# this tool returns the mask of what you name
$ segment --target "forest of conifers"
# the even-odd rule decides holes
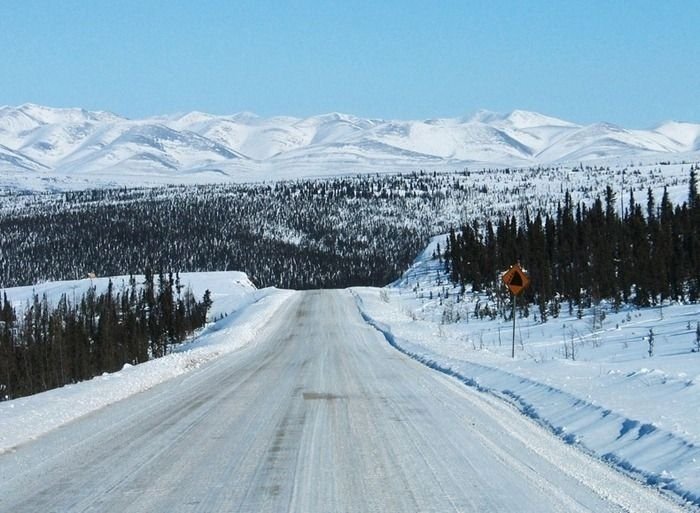
[[[600,168],[575,169],[540,168],[516,172],[506,169],[441,174],[431,173],[347,177],[238,185],[180,186],[134,189],[107,189],[24,196],[0,196],[0,288],[33,284],[41,281],[80,278],[90,271],[104,277],[142,272],[147,266],[183,271],[244,271],[256,285],[298,289],[346,287],[356,285],[383,286],[400,276],[433,235],[447,233],[450,227],[475,220],[483,223],[521,214],[527,205],[531,212],[552,212],[563,198],[564,182],[575,200],[582,200],[603,189],[605,183],[622,180],[618,171]],[[642,175],[629,172],[623,181],[634,177],[634,187],[655,186],[665,179],[660,169]]]
[[[603,198],[597,197],[590,207],[581,202],[574,205],[568,192],[555,214],[536,214],[533,218],[526,213],[524,222],[518,223],[514,216],[493,222],[464,224],[459,231],[451,230],[444,253],[445,264],[454,283],[471,284],[474,291],[502,289],[500,273],[518,260],[526,268],[532,279],[532,286],[525,293],[523,304],[538,304],[542,323],[550,316],[556,317],[563,302],[581,309],[601,300],[610,300],[615,306],[628,301],[640,306],[654,305],[668,299],[696,302],[700,296],[700,202],[696,179],[697,170],[694,166],[691,170],[688,200],[681,205],[672,206],[667,189],[658,200],[649,188],[645,207],[635,202],[631,193],[624,203],[623,215],[618,214],[619,203],[611,187],[607,187]]]
[[[197,328],[204,325],[211,300],[208,291],[200,302],[196,300],[190,289],[182,287],[178,275],[159,273],[158,278],[147,268],[144,282],[138,282],[133,277],[128,288],[116,291],[110,279],[106,292],[97,295],[94,285],[81,298],[72,298],[64,293],[54,306],[45,297],[34,294],[33,299],[18,313],[3,293],[0,305],[0,401],[32,394],[67,384],[89,379],[104,372],[113,372],[120,369],[126,364],[136,364],[165,355],[173,345],[181,342]]]
[[[503,169],[441,174],[431,173],[347,177],[240,185],[180,186],[133,189],[106,189],[30,195],[0,194],[0,288],[53,280],[82,278],[89,272],[99,276],[134,275],[148,269],[146,283],[132,283],[128,290],[94,291],[75,299],[64,297],[55,305],[38,296],[17,312],[6,300],[0,306],[0,401],[81,380],[162,355],[205,322],[210,297],[198,301],[179,285],[176,273],[155,278],[149,269],[181,271],[245,271],[256,285],[299,289],[384,285],[399,277],[432,236],[450,232],[443,257],[454,283],[503,294],[498,274],[518,259],[530,271],[533,284],[524,301],[538,304],[542,321],[557,315],[563,303],[579,310],[602,299],[648,305],[671,297],[695,302],[700,295],[700,203],[695,182],[697,167],[692,167],[689,199],[683,205],[672,205],[667,194],[655,199],[652,187],[659,191],[664,183],[679,187],[678,177],[668,180],[661,168],[648,171],[580,167],[575,169],[541,168],[515,172]],[[628,197],[617,199],[609,183],[627,184]],[[634,201],[634,194],[648,197],[645,208]]]

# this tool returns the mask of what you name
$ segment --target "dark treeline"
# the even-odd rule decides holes
[[[12,306],[4,293],[0,307],[0,400],[11,399],[88,379],[105,372],[113,372],[120,369],[126,364],[137,364],[166,354],[171,346],[181,342],[197,328],[204,325],[211,300],[208,290],[201,301],[196,300],[191,290],[182,286],[178,275],[160,273],[157,279],[149,269],[142,284],[132,278],[129,287],[115,291],[110,279],[106,292],[98,294],[94,285],[80,298],[70,298],[64,293],[55,304],[50,303],[45,295],[40,297],[36,294],[18,313]]]
[[[598,197],[590,207],[580,202],[574,206],[568,193],[554,215],[538,214],[532,219],[526,212],[523,223],[518,224],[514,216],[496,222],[474,223],[462,226],[461,233],[450,231],[444,256],[452,281],[463,285],[472,284],[475,291],[500,290],[500,272],[519,260],[532,277],[532,286],[526,293],[524,303],[537,304],[543,322],[550,316],[557,316],[562,302],[567,302],[570,310],[576,305],[581,309],[602,300],[609,300],[617,306],[626,301],[644,307],[669,299],[696,302],[700,296],[700,206],[696,178],[698,168],[692,166],[688,201],[674,208],[666,189],[659,203],[649,187],[645,207],[635,202],[631,192],[628,199],[620,203],[611,187],[607,187],[603,198]],[[618,215],[618,207],[624,204],[624,214]]]
[[[133,273],[150,263],[182,271],[240,270],[246,272],[257,285],[300,289],[344,287],[355,285],[383,285],[399,276],[435,231],[441,229],[435,218],[453,193],[452,178],[417,174],[409,177],[353,178],[244,185],[173,187],[148,190],[95,190],[64,193],[60,199],[0,214],[0,285],[5,287],[58,279],[77,278],[90,271],[105,276]]]
[[[575,200],[587,202],[608,183],[626,183],[637,188],[656,187],[665,179],[663,169],[622,171],[618,169],[566,169],[559,167],[523,170],[493,169],[442,174],[421,172],[399,175],[355,176],[270,183],[185,186],[132,189],[105,189],[38,195],[0,194],[0,287],[26,285],[48,280],[80,278],[90,271],[103,276],[133,274],[149,265],[184,271],[238,270],[246,272],[256,285],[301,289],[345,287],[356,285],[384,285],[399,277],[430,238],[468,220],[497,222],[528,207],[539,212],[555,212],[557,203],[563,201],[565,183]],[[671,177],[669,183],[675,185],[678,177]],[[537,184],[537,194],[532,194],[533,184]]]

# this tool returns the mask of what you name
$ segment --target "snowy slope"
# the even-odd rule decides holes
[[[424,169],[460,169],[466,166],[531,166],[599,160],[650,157],[657,160],[700,158],[700,124],[667,122],[652,130],[630,130],[607,123],[584,126],[533,112],[517,110],[505,115],[482,110],[467,117],[420,120],[392,120],[366,119],[346,114],[332,113],[303,119],[283,116],[264,118],[249,113],[221,116],[198,112],[136,120],[129,120],[107,112],[92,112],[81,109],[59,109],[27,104],[20,107],[0,107],[0,170],[3,183],[12,184],[14,179],[32,184],[31,171],[50,171],[53,182],[85,180],[100,184],[193,183],[234,179],[269,179],[360,172],[398,171]]]
[[[48,170],[49,168],[23,154],[19,153],[4,146],[0,145],[0,171],[4,171],[11,172],[19,170],[35,171]]]
[[[243,272],[209,272],[205,273],[181,273],[182,284],[190,287],[197,298],[201,298],[205,290],[210,289],[213,304],[209,314],[210,321],[220,318],[202,330],[194,340],[177,348],[169,355],[134,366],[126,364],[121,371],[96,377],[90,380],[10,401],[0,402],[0,454],[91,412],[153,387],[160,383],[191,371],[203,364],[252,342],[266,326],[276,311],[293,293],[274,289],[257,290]],[[56,302],[62,294],[79,297],[90,287],[96,287],[98,294],[105,291],[110,278],[99,278],[92,280],[88,279],[45,283],[34,286],[13,288],[3,290],[19,313],[36,292],[40,297],[45,294],[49,302]],[[129,276],[111,277],[116,292],[128,286]],[[143,276],[137,276],[137,281],[143,282]]]
[[[700,125],[696,124],[676,122],[671,121],[663,124],[655,129],[656,132],[680,144],[684,151],[695,151],[700,150]]]
[[[662,310],[625,308],[616,314],[610,305],[601,305],[606,317],[594,327],[590,310],[580,319],[565,312],[543,324],[532,317],[518,320],[516,335],[516,358],[511,358],[512,322],[474,318],[474,310],[489,303],[489,297],[468,293],[463,301],[455,302],[456,290],[449,287],[441,265],[431,257],[438,243],[444,245],[444,235],[434,239],[403,277],[384,291],[373,289],[355,289],[366,317],[385,333],[392,344],[428,365],[456,377],[471,386],[507,400],[569,443],[579,446],[645,481],[700,505],[700,353],[693,352],[700,313],[698,305],[666,305]],[[649,357],[647,338],[651,329],[655,333],[655,354]],[[564,340],[575,348],[575,360],[564,351]]]

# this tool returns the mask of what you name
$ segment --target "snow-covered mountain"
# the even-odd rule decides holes
[[[366,119],[344,114],[334,113],[305,118],[283,117],[262,118],[250,113],[220,116],[197,112],[135,120],[127,119],[108,112],[93,112],[82,109],[62,109],[27,104],[17,107],[0,107],[0,171],[6,178],[14,173],[40,172],[51,177],[113,178],[115,182],[159,177],[161,181],[204,180],[229,177],[264,178],[353,172],[453,168],[474,165],[521,166],[589,161],[593,159],[642,157],[646,155],[700,152],[700,124],[667,122],[652,130],[632,130],[606,123],[584,126],[532,112],[517,110],[505,115],[484,111],[466,117],[411,121]]]

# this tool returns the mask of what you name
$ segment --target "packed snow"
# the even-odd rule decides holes
[[[536,308],[530,308],[530,317],[516,319],[515,359],[511,359],[512,323],[503,319],[475,318],[475,310],[490,303],[484,295],[467,293],[462,301],[456,302],[458,290],[449,284],[441,263],[432,257],[438,243],[444,247],[443,236],[435,238],[402,279],[384,289],[356,288],[357,301],[366,319],[382,331],[392,345],[430,366],[456,377],[469,385],[512,402],[524,413],[550,429],[564,440],[585,450],[653,485],[700,506],[700,356],[697,329],[700,318],[699,305],[666,304],[661,308],[636,309],[628,306],[615,313],[611,305],[603,304],[585,312],[580,319],[563,304],[561,314],[543,324],[536,319]],[[649,355],[649,333],[654,341],[653,356]]]
[[[189,286],[199,300],[208,288],[214,301],[209,314],[210,323],[191,340],[174,349],[171,354],[134,366],[126,364],[120,372],[106,373],[89,380],[30,396],[0,403],[0,454],[89,413],[153,387],[170,379],[188,372],[211,360],[255,342],[258,336],[278,309],[293,293],[272,288],[257,290],[243,272],[210,272],[206,273],[181,273],[182,286]],[[98,293],[105,291],[111,278],[115,291],[128,287],[129,276],[45,283],[30,287],[6,288],[7,297],[20,313],[35,292],[41,298],[45,293],[48,301],[56,303],[62,294],[79,297],[90,287],[94,286]],[[143,276],[136,276],[137,282],[143,282]]]

